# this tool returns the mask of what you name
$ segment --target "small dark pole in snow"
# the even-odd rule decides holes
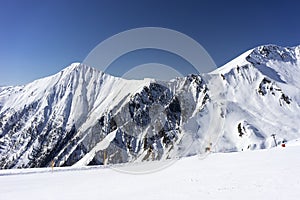
[[[275,144],[276,148],[277,146],[277,142],[276,141],[275,134],[270,135],[273,137]]]

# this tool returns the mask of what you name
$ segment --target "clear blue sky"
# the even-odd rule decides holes
[[[117,0],[98,1],[80,0],[0,0],[0,85],[22,84],[27,83],[35,79],[56,73],[73,62],[81,62],[93,48],[102,41],[115,34],[132,28],[152,26],[170,28],[184,33],[199,42],[210,54],[218,66],[224,64],[244,51],[258,45],[271,43],[286,46],[300,45],[300,4],[297,0],[291,1],[272,1],[254,0],[248,1],[228,0],[224,1],[206,0],[193,1],[175,0],[166,1],[162,0],[139,0],[135,1]]]

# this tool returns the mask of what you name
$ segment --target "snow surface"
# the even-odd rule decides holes
[[[115,169],[100,167],[87,167],[75,169],[70,167],[62,168],[56,168],[51,173],[51,168],[37,169],[18,169],[4,170],[0,171],[0,200],[18,199],[29,200],[37,199],[41,200],[45,199],[74,199],[159,199],[246,199],[299,199],[300,191],[300,161],[299,157],[300,151],[300,140],[295,140],[288,143],[285,148],[280,146],[272,149],[231,153],[218,153],[209,155],[206,159],[200,159],[196,156],[181,159],[166,169],[153,173],[140,175],[136,175],[125,173],[121,173]]]

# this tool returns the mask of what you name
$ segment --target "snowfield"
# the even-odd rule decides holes
[[[122,173],[118,170],[109,168],[97,167],[71,168],[73,167],[57,168],[51,173],[51,168],[37,169],[20,169],[4,170],[0,171],[0,200],[7,200],[16,199],[31,200],[36,199],[40,200],[47,199],[73,199],[160,199],[246,199],[299,199],[300,193],[300,141],[295,140],[288,143],[285,148],[279,146],[275,148],[264,150],[249,151],[233,153],[219,153],[211,154],[203,160],[196,156],[180,159],[172,165],[163,170],[153,173],[139,175],[126,173]]]

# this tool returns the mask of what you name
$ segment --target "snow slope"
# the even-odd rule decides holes
[[[211,154],[205,159],[201,159],[197,156],[183,158],[166,169],[154,173],[138,175],[123,173],[110,168],[92,167],[87,167],[83,169],[76,169],[68,167],[62,168],[55,168],[54,172],[51,172],[51,168],[37,169],[21,169],[4,170],[0,171],[0,188],[1,200],[20,199],[27,200],[40,199],[38,200],[57,199],[71,200],[82,199],[173,199],[252,199],[299,199],[300,191],[300,162],[299,158],[300,150],[299,141],[294,141],[288,143],[286,148],[278,147],[273,149],[243,152],[233,153],[221,153]]]
[[[158,160],[164,160],[198,154],[204,156],[209,152],[224,152],[241,151],[270,148],[275,146],[272,135],[276,134],[277,144],[300,138],[300,61],[300,47],[281,47],[273,45],[265,45],[248,51],[222,67],[211,73],[198,75],[191,75],[165,82],[150,79],[140,80],[127,80],[110,76],[93,68],[79,63],[75,63],[58,73],[52,76],[37,80],[24,86],[8,87],[1,87],[0,93],[0,169],[42,167],[50,166],[53,160],[56,166],[78,166],[112,164]]]

